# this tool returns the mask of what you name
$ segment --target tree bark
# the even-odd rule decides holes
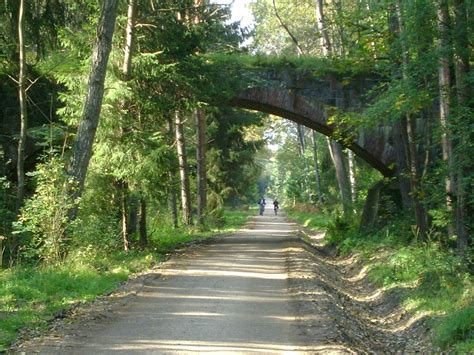
[[[140,215],[139,224],[139,242],[141,247],[144,248],[146,247],[148,243],[147,228],[147,204],[145,199],[144,198],[140,198],[140,208],[139,217]]]
[[[199,108],[195,110],[195,116],[197,132],[197,145],[196,149],[197,171],[197,191],[198,195],[197,208],[197,215],[200,224],[204,222],[205,213],[207,202],[207,192],[206,147],[206,119],[205,114],[203,109]]]
[[[468,21],[465,2],[464,0],[453,0],[455,17],[454,40],[454,54],[456,94],[458,107],[458,113],[463,119],[463,112],[470,94],[469,86],[467,79],[470,70],[469,65],[469,48]],[[460,253],[464,255],[469,245],[469,232],[466,226],[468,223],[469,216],[473,215],[473,211],[469,211],[466,202],[466,193],[465,180],[469,173],[469,169],[464,161],[460,161],[457,173],[456,186],[456,200],[455,223],[457,238],[457,247]],[[461,146],[465,147],[468,141],[472,141],[472,137],[461,128],[459,141]]]
[[[304,125],[296,124],[298,138],[299,144],[299,150],[301,158],[303,162],[304,175],[304,179],[303,181],[304,183],[305,197],[309,202],[311,199],[311,197],[309,189],[308,176],[309,169],[305,154],[306,148],[305,133],[305,129]]]
[[[126,206],[127,204],[127,187],[126,183],[122,181],[118,183],[120,194],[121,219],[123,247],[124,251],[127,252],[129,251],[129,235],[128,218]]]
[[[135,14],[136,12],[136,0],[128,0],[127,20],[126,31],[124,51],[124,59],[122,68],[123,78],[126,82],[131,79],[132,62],[134,39]]]
[[[332,54],[332,50],[331,43],[324,13],[324,0],[317,0],[317,7],[316,12],[317,26],[321,34],[321,47],[323,56],[327,56]]]
[[[124,51],[124,58],[122,68],[123,81],[128,81],[131,79],[132,67],[133,45],[136,5],[136,0],[128,0],[127,20]],[[122,223],[122,233],[125,241],[129,239],[128,232],[132,229],[136,229],[136,225],[133,227],[129,226],[130,221],[127,210],[130,210],[130,214],[137,214],[136,204],[130,203],[131,199],[128,196],[128,185],[125,181],[121,181],[119,185],[120,185],[122,189],[121,193],[122,197],[121,209]],[[122,136],[124,131],[124,126],[122,121],[120,124],[120,136]],[[126,104],[123,99],[120,106],[125,107]],[[135,208],[131,207],[135,205]],[[136,217],[134,222],[136,223]],[[128,248],[128,241],[127,246]]]
[[[347,179],[347,173],[344,162],[344,156],[341,145],[337,142],[333,140],[329,139],[329,146],[331,154],[332,159],[334,164],[336,175],[337,180],[340,192],[343,209],[344,214],[348,214],[350,211],[349,203],[350,199],[349,186]]]
[[[410,182],[411,194],[419,236],[423,239],[425,238],[427,230],[427,218],[426,211],[419,197],[420,189],[419,172],[417,155],[415,129],[415,121],[410,114],[407,114],[401,121],[401,125],[402,137],[404,137],[407,161],[409,163],[410,175]],[[409,78],[408,73],[408,50],[406,42],[403,37],[405,33],[403,13],[401,4],[401,0],[396,0],[396,7],[399,30],[399,33],[402,39],[402,73],[404,82],[408,82]]]
[[[168,193],[168,202],[171,213],[173,228],[178,228],[178,215],[177,202],[177,198],[175,188],[171,187]],[[171,182],[174,178],[174,174],[170,174],[171,176]]]
[[[451,80],[450,61],[450,54],[449,25],[450,21],[448,0],[438,0],[438,7],[437,11],[438,19],[438,29],[439,33],[438,46],[439,55],[438,62],[438,81],[440,98],[439,103],[440,111],[439,118],[441,129],[441,134],[442,156],[448,170],[445,180],[446,200],[446,207],[453,220],[454,207],[454,177],[455,173],[454,169],[453,152],[449,123],[451,108],[451,101],[450,84]],[[455,227],[451,221],[448,226],[448,234],[450,238],[455,235]]]
[[[322,206],[323,201],[322,197],[321,184],[318,159],[317,139],[316,135],[316,131],[312,130],[312,135],[313,151],[314,167],[316,182],[316,188],[318,201]]]
[[[110,54],[117,10],[117,0],[104,0],[101,11],[100,19],[98,24],[95,44],[92,59],[91,70],[88,83],[88,88],[86,96],[81,120],[77,132],[68,169],[68,173],[71,177],[72,182],[69,187],[69,191],[70,197],[74,200],[81,196],[83,189],[89,163],[92,153],[92,149],[96,131],[98,126],[104,91],[104,85],[107,68],[108,59]],[[69,220],[75,219],[77,211],[77,206],[69,212]]]
[[[184,225],[188,226],[192,224],[190,191],[189,176],[188,177],[187,159],[184,134],[183,125],[180,114],[177,110],[175,113],[175,126],[176,140],[177,150],[179,165],[180,179],[181,185],[181,197],[183,220]]]
[[[25,184],[25,174],[24,167],[28,120],[27,111],[26,84],[26,64],[25,53],[24,36],[23,32],[24,28],[24,0],[20,1],[18,18],[19,68],[18,90],[19,94],[20,112],[20,135],[18,143],[17,170],[17,186],[16,209],[16,213],[18,214],[23,203]]]
[[[351,200],[353,204],[357,201],[357,194],[356,179],[355,166],[355,162],[354,153],[350,150],[348,150],[348,158],[349,178],[351,194]]]
[[[297,54],[300,55],[304,55],[304,53],[297,39],[289,29],[287,25],[285,24],[283,20],[279,14],[276,4],[276,0],[272,0],[273,2],[273,6],[276,17],[280,24],[288,34],[295,45],[297,50]]]

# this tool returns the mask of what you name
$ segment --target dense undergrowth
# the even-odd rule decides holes
[[[288,210],[289,216],[310,229],[327,231],[325,242],[336,247],[341,254],[357,253],[365,260],[369,268],[369,279],[378,286],[387,289],[399,287],[407,290],[403,299],[403,307],[416,312],[427,312],[433,316],[434,343],[444,349],[466,353],[474,351],[474,280],[462,260],[436,238],[436,233],[427,241],[419,241],[404,218],[396,220],[381,229],[369,231],[361,231],[355,223],[349,223],[339,217],[332,217],[322,212],[303,211],[299,208]]]
[[[150,236],[149,247],[143,251],[136,250],[127,252],[119,251],[112,252],[90,247],[82,248],[68,256],[67,260],[55,265],[39,265],[20,266],[0,271],[0,352],[5,351],[22,328],[45,328],[51,318],[75,304],[94,300],[97,296],[114,290],[133,273],[141,272],[148,269],[165,258],[166,254],[188,242],[211,237],[217,233],[230,232],[238,229],[247,219],[249,212],[237,210],[225,210],[220,227],[209,226],[206,231],[178,229],[158,229]]]

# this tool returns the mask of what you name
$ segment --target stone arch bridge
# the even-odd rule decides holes
[[[333,109],[346,112],[361,112],[367,104],[367,93],[381,80],[368,77],[358,76],[342,80],[335,75],[327,74],[319,76],[309,72],[303,72],[290,69],[280,70],[273,69],[258,71],[258,80],[231,100],[231,105],[236,107],[264,112],[285,118],[313,129],[329,137],[334,136],[336,127],[327,122]],[[366,129],[350,127],[350,138],[346,137],[341,143],[387,177],[394,175],[395,152],[393,145],[394,141],[391,128],[383,125],[374,128]],[[342,127],[339,132],[345,132]]]

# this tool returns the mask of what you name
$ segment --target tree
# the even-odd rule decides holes
[[[454,178],[455,174],[453,156],[453,149],[449,125],[451,110],[451,95],[450,82],[451,82],[450,57],[449,24],[450,26],[449,6],[447,0],[439,0],[437,12],[438,14],[438,27],[439,35],[438,46],[439,52],[438,79],[440,103],[439,116],[440,126],[442,131],[441,136],[441,141],[443,160],[446,164],[448,172],[445,180],[446,198],[446,205],[451,221],[448,225],[448,234],[450,238],[456,233],[452,222],[453,218],[455,192],[454,185],[455,183]]]
[[[87,93],[84,104],[83,113],[77,132],[67,173],[71,176],[70,195],[74,201],[82,194],[85,179],[89,163],[92,153],[92,148],[96,131],[98,126],[104,91],[104,84],[107,68],[108,59],[110,54],[117,10],[117,0],[104,0],[102,5],[100,19],[98,24],[95,44],[93,53]],[[73,220],[76,216],[77,208],[73,208],[70,214],[70,219]]]
[[[176,143],[176,147],[178,156],[179,164],[179,168],[181,187],[181,193],[182,215],[184,225],[188,226],[192,224],[191,206],[191,202],[190,187],[188,169],[187,156],[183,123],[180,112],[177,109],[175,112],[175,123]]]
[[[406,113],[405,117],[402,118],[401,122],[402,138],[404,139],[405,153],[409,163],[410,181],[411,193],[418,230],[421,238],[425,238],[428,228],[427,223],[427,216],[425,208],[420,200],[420,175],[418,158],[417,153],[417,146],[415,134],[416,127],[415,125],[415,121],[410,113]],[[405,35],[406,37],[404,17],[401,0],[397,0],[396,4],[397,16],[400,38],[401,38],[402,72],[403,80],[407,86],[409,79],[408,67],[409,63],[408,50]]]
[[[25,175],[24,166],[28,124],[26,96],[26,64],[24,38],[24,9],[25,5],[24,0],[20,0],[18,20],[19,66],[19,72],[18,87],[20,107],[20,135],[18,143],[17,170],[17,191],[16,212],[18,213],[23,202],[25,185]]]
[[[199,222],[203,224],[207,202],[207,187],[206,164],[206,119],[204,111],[202,108],[197,108],[194,113],[195,117],[197,136],[196,151],[197,173],[197,215]]]

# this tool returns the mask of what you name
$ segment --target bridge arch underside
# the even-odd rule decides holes
[[[296,94],[290,90],[277,90],[269,88],[256,88],[248,90],[236,97],[231,102],[232,106],[266,113],[285,118],[315,130],[320,133],[329,137],[333,136],[334,128],[327,124],[324,107],[328,106],[339,107],[347,107],[347,102],[343,102],[343,99],[335,98],[324,99]],[[390,130],[386,127],[380,127],[369,131],[362,131],[358,132],[357,137],[351,144],[345,146],[350,149],[357,155],[366,161],[367,163],[387,177],[394,176],[394,171],[391,167],[395,162],[394,151],[391,143]]]

